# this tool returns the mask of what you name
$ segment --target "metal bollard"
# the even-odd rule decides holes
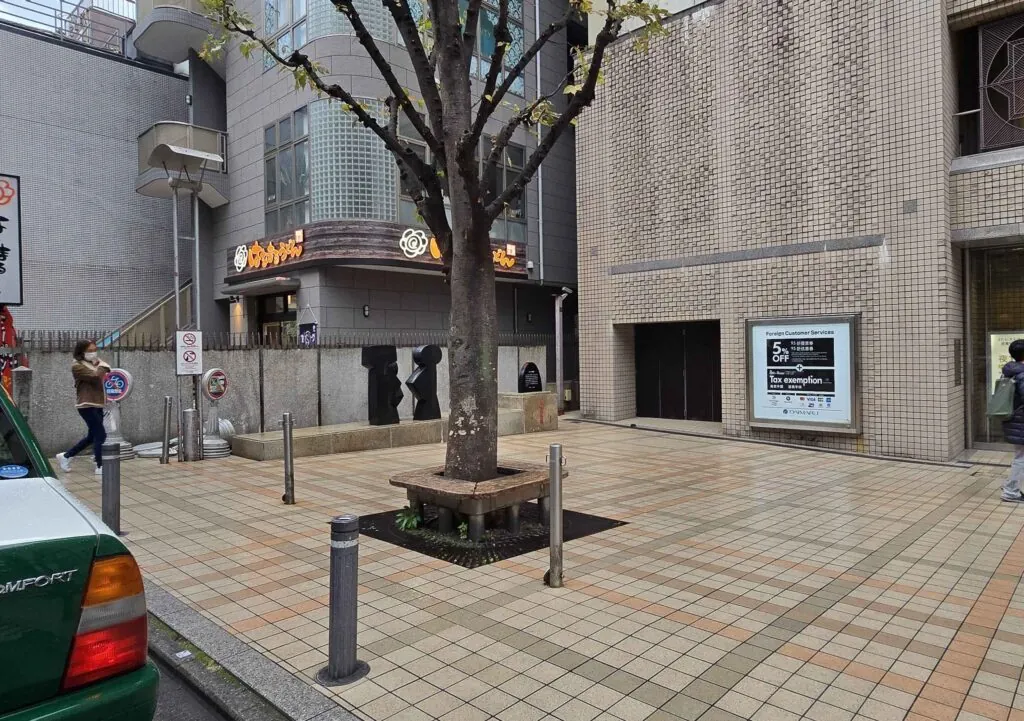
[[[104,443],[101,450],[102,468],[101,495],[102,521],[118,535],[122,535],[120,527],[120,445],[116,443]]]
[[[294,474],[293,457],[292,434],[292,418],[290,412],[285,412],[282,419],[283,437],[284,471],[284,481],[285,491],[282,497],[283,502],[287,505],[292,505],[295,503],[294,490]]]
[[[316,678],[321,685],[331,686],[349,683],[365,675],[369,670],[369,665],[356,659],[357,637],[358,565],[359,519],[355,514],[345,514],[331,519],[330,585],[329,598],[329,652],[328,665],[319,671]]]
[[[164,401],[164,412],[163,435],[162,448],[160,460],[161,464],[169,464],[170,443],[172,412],[172,396],[165,396]]]
[[[196,409],[190,408],[182,411],[182,432],[179,441],[179,445],[183,450],[182,459],[187,462],[198,461],[200,458],[197,446],[198,444],[198,419]]]
[[[551,444],[549,448],[549,489],[550,521],[549,525],[550,541],[550,568],[546,576],[548,585],[553,588],[562,588],[563,574],[563,538],[562,495],[562,448],[560,444]]]

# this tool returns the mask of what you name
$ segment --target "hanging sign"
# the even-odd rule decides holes
[[[202,333],[198,331],[177,331],[175,348],[176,354],[176,375],[201,375],[203,363],[202,350]]]
[[[831,430],[835,432],[857,432],[859,423],[857,402],[855,351],[856,316],[824,316],[815,318],[782,318],[747,322],[747,345],[749,416],[752,426]]]
[[[20,178],[16,176],[0,174],[0,305],[19,306],[23,304],[22,267],[22,244]]]
[[[298,342],[300,347],[316,347],[318,338],[318,324],[316,322],[299,324],[298,329]]]
[[[133,380],[131,375],[127,370],[116,368],[109,371],[104,378],[103,382],[103,386],[107,402],[118,402],[123,400],[130,394],[133,384]]]
[[[219,401],[226,393],[228,386],[226,373],[221,368],[214,368],[205,372],[202,379],[201,386],[204,395],[211,401]]]

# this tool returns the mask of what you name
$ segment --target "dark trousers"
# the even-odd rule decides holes
[[[70,458],[75,456],[90,445],[92,445],[96,466],[100,467],[102,463],[102,446],[106,439],[106,431],[103,424],[103,408],[79,408],[78,412],[87,425],[88,431],[87,435],[65,453],[66,457]]]

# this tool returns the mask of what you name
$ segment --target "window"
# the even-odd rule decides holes
[[[0,485],[7,478],[14,478],[23,475],[31,477],[41,477],[42,475],[33,463],[28,451],[28,446],[31,440],[23,437],[6,410],[0,406],[0,466],[12,466],[21,468],[9,468],[13,472],[0,477]]]
[[[521,146],[509,143],[506,147],[502,158],[497,167],[492,184],[484,190],[486,203],[498,196],[518,175],[522,170],[525,162],[525,149]],[[492,238],[517,242],[526,242],[526,236],[524,203],[521,197],[510,202],[503,212],[495,221],[491,231]],[[403,114],[399,119],[399,135],[426,161],[430,161],[430,151]],[[414,203],[403,186],[400,192],[399,220],[403,225],[420,226],[424,224]],[[491,152],[491,139],[487,137],[482,139],[480,151],[476,154],[482,166]]]
[[[481,79],[486,78],[490,65],[490,61],[496,46],[495,29],[498,23],[499,14],[496,0],[485,0],[480,11],[478,44],[472,64],[472,73]],[[522,57],[524,50],[523,0],[508,0],[508,29],[511,40],[505,51],[503,62],[504,70],[511,70]],[[514,81],[509,91],[520,96],[525,96],[525,83],[524,78],[521,73]],[[459,0],[464,14],[468,5],[467,0]],[[499,82],[504,81],[504,72],[499,77]]]
[[[525,149],[521,146],[509,143],[504,150],[489,188],[485,188],[485,202],[489,202],[499,195],[512,183],[522,170],[525,162]],[[495,221],[491,231],[492,238],[517,242],[525,242],[525,215],[523,198],[519,197],[509,202],[504,211]],[[491,139],[484,137],[482,157],[485,161],[491,151]]]
[[[495,30],[499,17],[498,0],[485,0],[480,10],[477,45],[471,65],[471,75],[481,80],[486,78],[490,65],[490,61],[496,46]],[[524,50],[523,0],[508,0],[508,28],[511,40],[505,51],[503,62],[504,70],[511,70],[522,57]],[[425,14],[425,0],[409,2],[410,11],[418,24]],[[525,83],[524,78],[521,73],[513,82],[510,88],[510,92],[525,98]],[[468,9],[468,0],[459,0],[461,14],[464,19]],[[504,78],[504,72],[499,78],[499,84]]]
[[[265,232],[267,236],[291,230],[310,221],[309,125],[307,108],[300,109],[264,130]]]
[[[306,9],[306,0],[265,0],[265,37],[276,41],[276,52],[284,58],[294,50],[302,47],[307,42]],[[264,53],[264,71],[268,70],[274,66],[275,62],[272,56],[268,53]]]

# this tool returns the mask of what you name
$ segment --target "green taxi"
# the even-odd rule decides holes
[[[147,618],[142,576],[130,552],[112,531],[58,482],[24,419],[6,392],[0,387],[0,721],[151,721],[155,712],[159,674],[147,657]]]

